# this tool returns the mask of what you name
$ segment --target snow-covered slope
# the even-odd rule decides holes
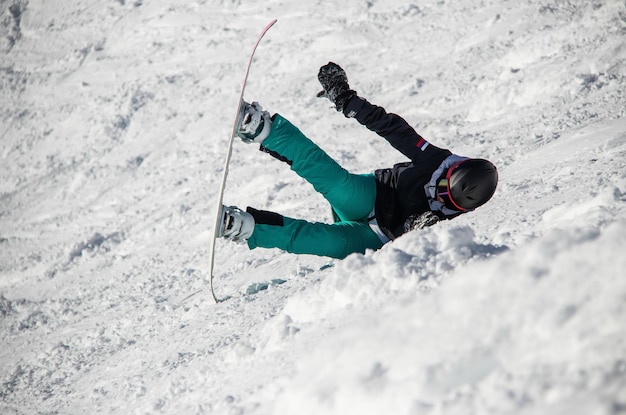
[[[285,414],[618,414],[626,412],[626,129],[626,2],[619,0],[425,1],[313,2],[169,1],[3,0],[0,7],[0,414],[164,413]],[[243,245],[218,243],[215,289],[227,301],[214,305],[207,290],[207,258],[217,190],[245,62],[257,33],[271,18],[279,19],[258,50],[246,96],[287,117],[349,170],[363,173],[404,160],[385,142],[316,98],[318,66],[332,60],[346,68],[352,87],[371,101],[406,117],[427,139],[458,154],[489,158],[499,166],[501,181],[494,200],[476,212],[405,236],[379,250],[338,261],[271,250],[248,251]],[[234,149],[225,202],[320,221],[330,220],[324,199],[280,163],[238,141]]]

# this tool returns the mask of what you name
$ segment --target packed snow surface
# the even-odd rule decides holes
[[[563,414],[626,414],[626,3],[622,0],[427,0],[413,3],[397,0],[307,2],[212,0],[185,1],[1,0],[0,25],[0,413],[5,414]],[[383,140],[318,99],[317,68],[331,60],[345,67],[352,87],[372,102],[404,116],[428,141],[461,155],[488,158],[500,168],[500,186],[490,204],[452,221],[405,235],[378,251],[352,255],[342,261],[270,250],[249,251],[245,245],[218,241],[214,285],[223,302],[215,305],[208,289],[208,258],[218,190],[245,64],[259,31],[274,18],[279,19],[258,48],[245,96],[288,118],[351,172],[364,173],[405,160]],[[330,221],[326,201],[284,165],[238,140],[234,146],[225,203],[275,211],[291,217]]]

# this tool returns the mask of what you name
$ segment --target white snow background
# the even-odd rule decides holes
[[[626,414],[626,3],[622,0],[426,0],[412,3],[400,0],[332,1],[1,0],[0,14],[0,414]],[[331,60],[345,67],[352,87],[371,101],[403,116],[427,139],[458,154],[492,159],[500,169],[500,185],[492,201],[475,212],[402,237],[382,249],[338,261],[271,250],[248,251],[245,246],[219,241],[215,269],[217,295],[231,299],[214,305],[207,285],[209,245],[223,163],[245,65],[257,34],[273,18],[279,19],[258,48],[245,97],[287,117],[351,172],[364,173],[405,160],[383,140],[318,99],[317,68]],[[326,202],[283,164],[237,140],[234,147],[225,202],[320,221],[331,220]]]

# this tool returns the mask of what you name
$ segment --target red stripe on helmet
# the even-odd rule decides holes
[[[447,182],[448,180],[447,187],[447,195],[450,201],[454,206],[456,208],[461,211],[468,211],[468,209],[466,209],[458,205],[453,199],[450,187],[450,179],[452,174],[457,167],[461,164],[468,160],[461,160],[451,165],[448,170],[446,176]]]

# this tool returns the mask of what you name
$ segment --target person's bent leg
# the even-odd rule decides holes
[[[357,220],[366,218],[373,208],[376,194],[376,183],[373,175],[363,175],[351,174],[329,156],[318,146],[309,139],[296,127],[277,113],[273,118],[271,131],[268,137],[262,143],[261,150],[267,152],[280,160],[288,163],[293,171],[313,185],[316,191],[322,194],[338,213],[342,220]]]
[[[248,208],[247,210],[255,219],[255,226],[253,234],[247,241],[250,250],[258,247],[269,248],[278,248],[294,254],[308,254],[342,259],[352,253],[363,253],[368,249],[375,250],[381,248],[383,244],[366,222],[342,222],[334,224],[313,223],[308,221],[289,218],[275,213]]]

